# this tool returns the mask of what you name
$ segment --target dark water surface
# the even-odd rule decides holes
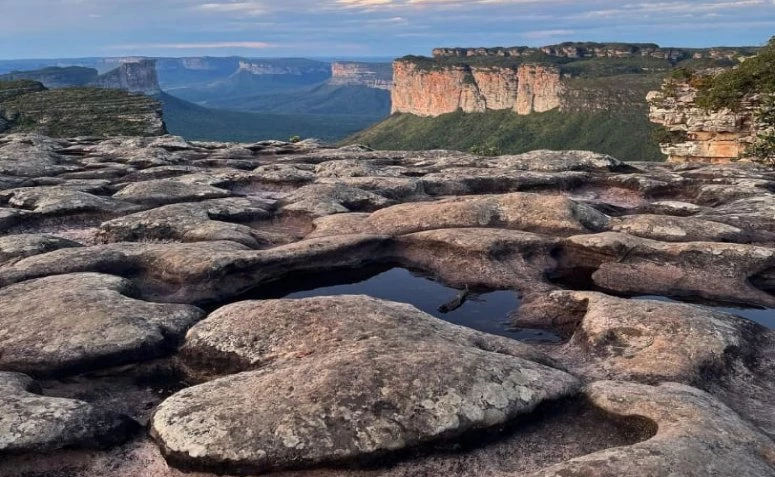
[[[508,315],[517,310],[520,304],[520,298],[515,291],[482,291],[474,290],[461,307],[448,313],[441,313],[438,308],[454,299],[461,291],[448,287],[429,277],[398,267],[368,267],[363,269],[331,271],[294,277],[254,290],[246,299],[292,298],[344,295],[364,295],[396,302],[408,303],[433,316],[452,323],[488,333],[529,342],[561,342],[561,337],[547,330],[513,328],[509,322]]]
[[[775,329],[775,309],[749,308],[727,304],[713,304],[700,301],[681,301],[670,297],[655,295],[639,296],[634,298],[641,300],[651,300],[674,303],[684,303],[702,306],[712,310],[731,314],[751,320],[771,329]]]

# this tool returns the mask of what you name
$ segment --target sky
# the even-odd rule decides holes
[[[149,0],[0,0],[0,59],[85,57],[90,56],[178,56],[319,57],[393,57],[408,54],[428,54],[436,46],[535,46],[567,41],[590,41],[651,42],[666,46],[687,47],[761,45],[775,34],[775,0],[664,1],[650,2],[622,0],[567,1],[563,0]]]

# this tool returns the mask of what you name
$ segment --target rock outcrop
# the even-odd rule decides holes
[[[521,115],[547,111],[560,107],[563,87],[560,71],[556,67],[536,65],[522,65],[516,68],[502,67],[483,67],[460,65],[427,68],[423,64],[408,60],[397,60],[394,64],[394,84],[392,92],[392,113],[409,113],[421,116],[437,116],[459,110],[470,113],[491,110],[512,110]]]
[[[673,61],[690,58],[695,59],[733,59],[754,54],[757,49],[753,47],[729,48],[724,47],[700,49],[661,47],[655,44],[601,43],[568,42],[540,47],[529,47],[525,46],[501,48],[437,48],[433,50],[433,57],[528,57],[541,54],[554,57],[575,59],[590,58],[617,58],[648,57]]]
[[[729,475],[775,476],[775,314],[775,176],[758,164],[623,163],[609,156],[581,151],[540,151],[514,156],[484,157],[452,151],[373,151],[363,147],[328,148],[313,142],[204,143],[171,136],[55,139],[30,133],[0,136],[0,475],[7,477],[73,476],[207,477],[279,472],[288,477],[465,477],[670,475],[725,477]]]
[[[391,66],[386,63],[341,62],[334,62],[331,66],[332,76],[328,83],[335,86],[363,86],[390,91],[393,83],[393,75]]]
[[[664,84],[662,90],[650,92],[647,98],[650,106],[649,120],[664,127],[675,139],[671,142],[662,144],[662,150],[670,162],[695,162],[726,163],[740,159],[756,136],[753,114],[755,103],[750,101],[743,104],[740,110],[734,111],[725,108],[720,110],[709,110],[700,106],[695,102],[699,90],[687,83],[670,80]]]
[[[25,80],[5,82],[0,80],[0,132],[36,132],[56,137],[73,136],[101,136],[122,135],[157,136],[167,133],[162,117],[162,104],[150,96],[121,90],[121,84],[147,92],[158,91],[158,83],[154,80],[126,83],[128,76],[117,73],[109,77],[117,79],[104,83],[119,87],[115,90],[90,87],[67,88],[48,90],[41,83]]]
[[[156,60],[143,59],[135,62],[125,62],[115,69],[97,77],[90,85],[103,88],[126,90],[125,91],[150,95],[160,94],[161,90],[156,70]]]

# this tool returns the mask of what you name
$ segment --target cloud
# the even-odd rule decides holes
[[[197,5],[195,8],[201,11],[219,13],[238,13],[236,14],[255,16],[264,14],[268,11],[266,7],[262,2],[250,1],[245,2],[210,3],[208,3]]]
[[[264,42],[259,42],[242,41],[238,42],[222,42],[200,43],[161,43],[122,45],[116,45],[112,48],[119,49],[131,50],[144,49],[220,49],[238,48],[243,49],[264,49],[277,47],[275,45]]]
[[[1,55],[9,57],[113,54],[117,50],[135,54],[175,55],[184,50],[188,53],[245,54],[245,50],[266,51],[274,55],[297,56],[336,56],[345,51],[379,55],[428,54],[435,46],[532,46],[563,41],[614,41],[653,42],[665,45],[694,46],[762,44],[775,32],[775,0],[578,0],[0,0],[0,33]]]

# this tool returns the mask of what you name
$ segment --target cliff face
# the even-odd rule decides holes
[[[159,102],[150,97],[121,90],[78,87],[48,90],[40,83],[29,81],[18,81],[10,82],[0,81],[0,132],[36,132],[56,137],[132,135],[153,136],[165,134],[166,130],[162,117],[161,106]]]
[[[523,57],[537,55],[545,55],[553,57],[578,59],[587,58],[617,58],[648,57],[675,61],[685,59],[731,59],[754,54],[758,48],[751,47],[731,48],[711,48],[701,49],[661,47],[655,44],[601,43],[577,43],[569,42],[560,44],[540,47],[531,47],[523,46],[504,48],[437,48],[433,50],[433,56],[437,58],[450,57]]]
[[[286,63],[282,64],[276,61],[258,62],[254,61],[240,60],[238,72],[242,71],[246,71],[254,75],[288,75],[299,76],[318,73],[328,73],[328,67],[325,63],[321,63],[308,61],[301,64]]]
[[[5,75],[0,75],[0,81],[29,80],[40,82],[47,88],[56,88],[87,85],[98,77],[98,70],[91,68],[74,66],[72,67],[49,67],[37,70],[13,72]]]
[[[336,62],[331,64],[331,70],[332,76],[328,83],[336,86],[365,86],[371,88],[391,91],[393,82],[392,71],[390,64],[376,63],[346,62]]]
[[[156,70],[156,64],[155,60],[138,60],[140,61],[123,63],[119,67],[100,76],[90,84],[100,88],[119,89],[135,93],[141,93],[149,95],[159,94],[161,91]]]
[[[755,137],[753,115],[754,103],[745,103],[740,111],[732,111],[728,109],[722,109],[718,111],[709,111],[697,106],[695,102],[697,90],[688,84],[679,84],[667,83],[661,91],[652,91],[647,97],[650,107],[649,120],[666,128],[677,140],[661,145],[663,153],[667,155],[669,162],[698,162],[725,163],[739,159]]]
[[[460,65],[429,69],[411,61],[399,60],[394,63],[394,85],[392,95],[392,112],[409,113],[421,116],[437,116],[460,110],[467,112],[483,112],[487,110],[512,110],[521,115],[552,110],[561,106],[561,96],[564,88],[560,72],[554,66],[522,65],[518,67],[483,67]]]

